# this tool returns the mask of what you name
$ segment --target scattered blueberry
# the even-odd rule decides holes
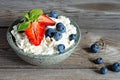
[[[61,53],[65,51],[65,47],[64,44],[60,44],[57,46],[57,50]]]
[[[72,40],[76,40],[77,36],[76,38],[76,34],[71,34],[69,37],[70,42]]]
[[[49,14],[49,16],[54,18],[58,18],[58,13],[55,11],[51,11]]]
[[[54,36],[55,30],[51,28],[48,28],[45,33],[46,37],[49,36],[50,38]]]
[[[100,48],[98,44],[95,43],[91,45],[91,51],[94,53],[98,53],[100,50]]]
[[[54,39],[57,41],[61,39],[62,37],[62,33],[59,32],[55,32],[54,35]]]
[[[94,61],[98,64],[102,64],[103,63],[103,59],[100,57],[98,58]]]
[[[100,70],[101,75],[102,74],[106,74],[108,71],[109,70],[105,67],[102,67]]]
[[[66,28],[60,21],[58,24],[57,22],[56,29],[56,30],[62,33],[66,32]]]
[[[115,72],[120,72],[120,62],[115,62],[112,66],[112,70]]]

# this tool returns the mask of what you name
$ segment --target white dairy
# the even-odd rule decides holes
[[[13,26],[13,30],[11,32],[12,34],[15,38],[17,46],[23,50],[25,52],[34,54],[39,55],[39,54],[42,55],[50,55],[58,53],[58,51],[56,49],[57,45],[60,44],[64,44],[66,49],[70,47],[70,46],[74,44],[74,40],[70,41],[69,39],[69,35],[71,34],[75,34],[77,33],[76,31],[76,27],[74,25],[70,24],[70,22],[69,18],[68,18],[64,16],[59,16],[58,19],[52,18],[51,19],[55,21],[57,25],[58,22],[62,22],[65,26],[66,28],[66,32],[64,33],[62,33],[62,37],[61,39],[57,41],[53,38],[45,37],[45,35],[40,45],[39,46],[35,46],[29,42],[29,41],[27,37],[24,33],[18,33],[17,30],[17,25]],[[52,26],[47,26],[47,28],[56,28],[56,25]]]

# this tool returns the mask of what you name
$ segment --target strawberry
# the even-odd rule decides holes
[[[46,15],[44,14],[40,15],[40,16],[37,20],[37,22],[30,22],[30,26],[26,31],[25,29],[25,34],[26,34],[30,42],[36,46],[40,45],[41,42],[44,36],[46,26],[45,28],[45,26],[51,25],[55,25],[55,22]]]
[[[48,15],[42,14],[41,14],[37,20],[37,21],[45,24],[46,26],[50,25],[52,25],[50,26],[55,25],[55,21],[54,21],[47,16]]]
[[[42,13],[44,12],[40,9],[34,9],[30,11],[28,12],[30,13],[25,13],[24,16],[26,19],[27,20],[21,23],[20,24],[18,28],[18,31],[25,31],[25,33],[30,42],[36,46],[40,45],[41,42],[44,36],[46,26],[47,26],[51,25],[49,26],[55,25],[55,21],[54,21],[46,15]]]
[[[45,25],[42,23],[35,22],[31,22],[30,25],[30,26],[26,31],[25,29],[25,34],[26,34],[30,42],[36,46],[40,45],[41,42],[44,36],[45,29]]]

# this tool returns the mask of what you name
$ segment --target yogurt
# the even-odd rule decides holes
[[[42,55],[50,55],[57,54],[59,53],[56,48],[58,44],[63,44],[65,45],[65,49],[66,49],[73,45],[74,44],[74,40],[69,41],[71,40],[69,40],[69,35],[71,34],[75,34],[77,33],[76,28],[75,26],[71,24],[70,19],[64,16],[59,16],[57,19],[49,17],[56,22],[56,24],[60,22],[63,23],[66,28],[66,32],[64,33],[62,33],[62,37],[61,39],[57,41],[53,38],[46,37],[44,34],[44,37],[40,45],[38,46],[36,46],[30,43],[25,33],[19,33],[17,30],[18,25],[14,25],[13,28],[13,30],[11,32],[15,39],[15,41],[18,47],[24,51],[25,52],[29,54]],[[52,26],[47,26],[46,30],[47,28],[51,28],[55,29],[56,27],[56,25]]]

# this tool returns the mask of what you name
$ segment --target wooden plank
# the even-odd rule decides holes
[[[45,80],[97,80],[99,79],[102,80],[118,80],[120,79],[119,74],[120,76],[120,73],[116,73],[111,71],[109,71],[107,75],[103,75],[99,74],[98,70],[103,66],[107,66],[112,64],[115,62],[120,61],[120,31],[120,1],[118,0],[68,0],[51,0],[53,1],[47,0],[41,1],[37,0],[33,1],[34,0],[11,0],[13,1],[5,0],[0,0],[0,35],[1,33],[0,40],[0,80]],[[71,56],[67,59],[59,64],[55,65],[45,66],[35,66],[25,62],[17,56],[13,50],[10,47],[7,42],[6,37],[6,33],[7,29],[15,19],[19,18],[23,13],[34,8],[41,8],[45,10],[46,11],[55,10],[64,15],[70,17],[76,21],[80,26],[82,33],[82,38],[80,43]],[[105,43],[106,47],[102,50],[101,50],[99,54],[93,54],[90,50],[90,45],[95,42],[102,39]],[[94,63],[93,60],[94,60],[99,57],[101,57],[104,59],[104,63],[100,65]]]
[[[0,69],[0,79],[3,80],[99,80],[97,79],[102,80],[119,80],[120,76],[119,77],[120,73],[116,73],[111,71],[107,72],[109,73],[105,75],[99,74],[99,73],[98,69],[53,69],[55,70],[51,69]]]
[[[37,7],[40,8],[44,9],[45,11],[56,10],[62,14],[63,14],[72,18],[84,29],[88,28],[109,29],[120,29],[120,22],[119,24],[120,18],[120,2],[118,0],[112,1],[114,0],[99,0],[101,1],[91,0],[90,1],[88,0],[70,0],[71,1],[63,0],[57,1],[55,0],[51,2],[50,0],[41,1],[37,0],[36,1],[28,0],[23,1],[15,0],[10,1],[8,0],[1,0],[0,7],[0,27],[7,27],[11,25],[13,21],[19,17],[25,12],[29,10]]]
[[[82,38],[80,43],[77,48],[76,48],[74,53],[67,59],[63,62],[60,63],[60,64],[48,66],[34,66],[27,63],[20,59],[8,45],[6,39],[6,28],[2,29],[0,29],[1,38],[0,39],[0,68],[18,68],[25,69],[25,68],[29,69],[33,68],[46,69],[86,69],[90,68],[95,69],[100,67],[106,65],[112,64],[113,62],[120,61],[120,50],[119,46],[120,48],[119,42],[120,44],[120,30],[106,30],[90,29],[81,29],[82,33]],[[99,39],[103,39],[106,42],[107,48],[103,50],[98,54],[94,54],[89,51],[89,49],[90,45]],[[104,64],[100,65],[95,64],[90,60],[93,60],[98,57],[103,57],[104,60]]]

